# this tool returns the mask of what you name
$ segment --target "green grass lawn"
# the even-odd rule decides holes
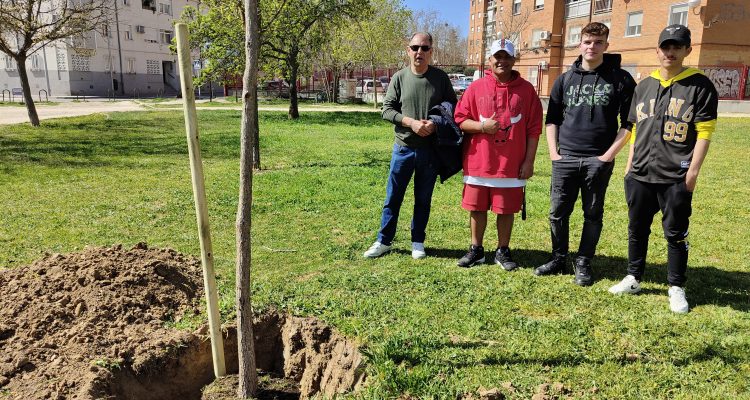
[[[457,176],[436,187],[427,244],[428,259],[411,260],[408,230],[412,200],[405,201],[394,253],[369,261],[360,256],[373,241],[378,227],[393,134],[377,113],[304,112],[298,121],[288,121],[284,112],[261,113],[261,146],[263,170],[254,176],[253,287],[255,309],[277,306],[296,314],[318,316],[361,343],[369,361],[370,385],[359,396],[372,399],[393,398],[405,393],[418,398],[455,399],[457,394],[513,383],[514,391],[503,389],[509,398],[529,399],[541,384],[561,382],[570,398],[698,398],[709,399],[750,398],[750,244],[749,165],[750,119],[721,119],[694,196],[687,292],[693,310],[685,316],[670,313],[666,293],[666,246],[657,216],[654,225],[642,295],[614,297],[606,289],[624,276],[627,250],[627,215],[622,182],[625,153],[619,156],[606,201],[605,227],[594,264],[597,283],[586,289],[572,284],[572,276],[534,277],[531,269],[546,260],[550,246],[548,223],[550,164],[543,139],[534,176],[528,189],[528,220],[516,220],[511,247],[523,269],[510,273],[489,265],[465,270],[454,266],[469,244],[468,213],[460,208],[461,182]],[[101,115],[46,121],[40,130],[23,125],[0,126],[0,268],[27,264],[48,252],[73,252],[87,245],[135,244],[140,241],[200,256],[181,110]],[[238,195],[239,111],[200,111],[200,128],[215,259],[225,315],[231,318],[234,289],[234,222]],[[582,221],[579,209],[571,221],[572,249],[576,248]],[[485,246],[494,248],[495,232],[488,229]]]
[[[370,104],[344,103],[344,104],[325,102],[317,102],[310,100],[300,99],[298,105],[301,111],[312,109],[318,110],[322,109],[336,111],[352,110],[363,111],[380,111],[380,108],[376,109]],[[197,103],[197,107],[201,108],[222,107],[220,108],[235,107],[239,110],[242,108],[241,97],[239,102],[235,101],[235,97],[229,96],[227,97],[215,98],[212,102],[204,99]],[[179,101],[179,99],[169,99],[170,103],[164,103],[168,100],[156,101],[150,101],[138,100],[143,104],[155,109],[171,109],[183,107],[181,103],[175,104],[174,101]],[[259,108],[288,109],[289,105],[289,100],[279,99],[261,99],[259,102]]]

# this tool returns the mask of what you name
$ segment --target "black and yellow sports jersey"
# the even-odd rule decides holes
[[[699,69],[688,68],[670,80],[661,79],[658,69],[640,82],[635,89],[628,120],[634,124],[631,141],[635,145],[631,170],[632,177],[641,181],[653,183],[672,183],[684,179],[691,162],[694,148],[698,138],[709,140],[715,128],[718,103],[718,94],[713,84]]]

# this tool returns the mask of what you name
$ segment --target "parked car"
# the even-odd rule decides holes
[[[259,91],[263,92],[267,96],[276,96],[284,98],[289,98],[289,84],[283,80],[278,79],[274,80],[265,81],[259,85]]]
[[[464,78],[453,81],[453,88],[456,94],[460,96],[461,95],[462,95],[472,82],[471,78],[466,77]]]
[[[371,93],[375,86],[375,82],[371,79],[364,79],[357,82],[356,91],[357,95],[361,96],[364,93]],[[385,88],[382,82],[378,81],[377,93],[385,93]]]

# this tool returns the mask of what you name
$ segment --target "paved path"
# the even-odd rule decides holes
[[[37,112],[40,120],[55,118],[78,116],[99,113],[103,113],[123,111],[135,111],[144,109],[141,106],[131,101],[104,102],[94,101],[88,101],[86,102],[67,102],[54,105],[37,105]],[[0,125],[22,123],[29,121],[28,114],[25,106],[0,106]]]
[[[182,101],[176,101],[157,103],[153,103],[133,101],[104,101],[64,102],[54,105],[37,105],[37,112],[40,120],[79,116],[100,113],[135,111],[182,110]],[[24,123],[29,121],[26,108],[21,106],[0,106],[0,125]],[[380,109],[365,109],[361,107],[350,107],[310,106],[304,105],[300,107],[300,111],[331,112],[335,111],[350,112],[380,112]],[[206,101],[197,102],[197,110],[241,110],[240,106],[234,105],[201,107],[201,103]],[[259,111],[287,111],[289,106],[264,106],[260,105]]]

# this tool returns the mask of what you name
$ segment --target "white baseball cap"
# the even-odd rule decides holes
[[[500,51],[504,51],[510,55],[511,57],[515,57],[515,51],[514,46],[512,42],[503,38],[493,42],[487,54],[488,57],[495,54]]]

